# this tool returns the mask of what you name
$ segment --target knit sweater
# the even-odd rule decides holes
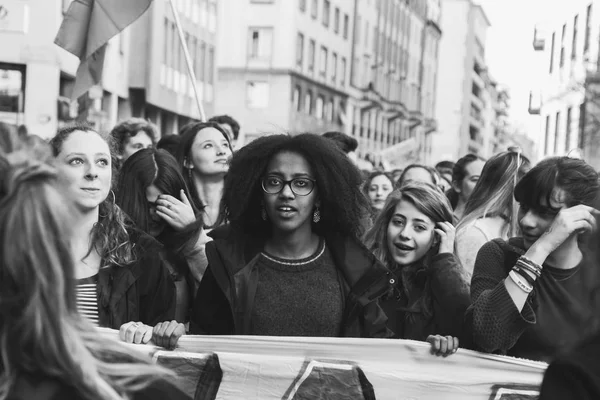
[[[468,283],[465,279],[462,268],[452,253],[442,253],[433,257],[428,267],[418,270],[413,278],[414,286],[407,298],[401,288],[401,280],[402,274],[400,268],[393,273],[398,277],[395,292],[380,303],[388,318],[388,328],[394,332],[394,338],[418,340],[424,341],[431,334],[449,335],[462,337],[464,313],[470,304]],[[419,300],[426,292],[429,292],[431,316],[426,316],[421,310]]]
[[[564,347],[577,342],[581,337],[583,329],[592,316],[591,296],[583,269],[594,267],[583,262],[577,267],[567,270],[553,268],[545,265],[541,277],[537,279],[532,293],[520,313],[507,291],[504,281],[520,255],[525,251],[522,238],[514,238],[507,242],[498,239],[485,244],[478,253],[471,285],[471,296],[473,304],[467,313],[467,320],[472,324],[474,345],[476,349],[491,353],[497,353],[536,360],[549,361]]]
[[[296,260],[286,260],[262,253],[257,262],[259,277],[252,317],[252,335],[284,336],[338,337],[340,335],[344,306],[342,290],[335,265],[328,249],[323,240],[314,254],[306,259]]]

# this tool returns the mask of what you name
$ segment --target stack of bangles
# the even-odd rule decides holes
[[[509,274],[510,277],[515,284],[522,290],[527,293],[531,293],[536,279],[540,277],[542,272],[542,267],[531,260],[524,256],[521,256],[517,261],[515,265]]]

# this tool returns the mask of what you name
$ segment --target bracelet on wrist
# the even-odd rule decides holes
[[[517,265],[511,269],[520,275],[520,276],[524,279],[533,287],[536,281],[537,280],[533,277],[532,277],[530,273],[527,273],[527,270],[524,269],[518,265]]]
[[[509,271],[509,276],[514,283],[523,291],[528,294],[532,292],[533,290],[533,286],[528,283],[527,281],[513,270]]]

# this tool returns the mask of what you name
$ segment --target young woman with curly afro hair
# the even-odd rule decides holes
[[[388,337],[391,333],[386,326],[386,318],[376,300],[389,291],[394,283],[391,273],[361,243],[359,239],[364,230],[361,221],[368,219],[369,201],[360,191],[361,175],[348,157],[325,138],[311,134],[301,134],[296,136],[276,135],[258,138],[234,154],[225,182],[223,201],[229,223],[210,232],[214,240],[205,246],[209,265],[198,290],[191,318],[191,333],[202,334],[335,337]],[[176,329],[171,322],[155,329],[166,335],[163,342],[174,346],[183,329]]]

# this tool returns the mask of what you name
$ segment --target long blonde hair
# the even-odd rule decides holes
[[[457,226],[457,232],[461,230],[479,218],[494,217],[503,217],[507,222],[507,233],[510,238],[518,235],[517,217],[517,204],[514,200],[514,188],[519,180],[530,168],[530,161],[518,151],[506,151],[498,154],[489,159],[485,164],[479,179],[465,207],[464,216]]]
[[[77,311],[73,262],[69,247],[71,219],[67,204],[55,187],[55,172],[49,165],[30,160],[30,154],[14,154],[0,158],[0,399],[5,399],[15,387],[19,374],[40,374],[63,382],[88,398],[103,399],[126,399],[130,393],[142,389],[166,372],[140,355],[135,354],[118,342],[102,337]]]

